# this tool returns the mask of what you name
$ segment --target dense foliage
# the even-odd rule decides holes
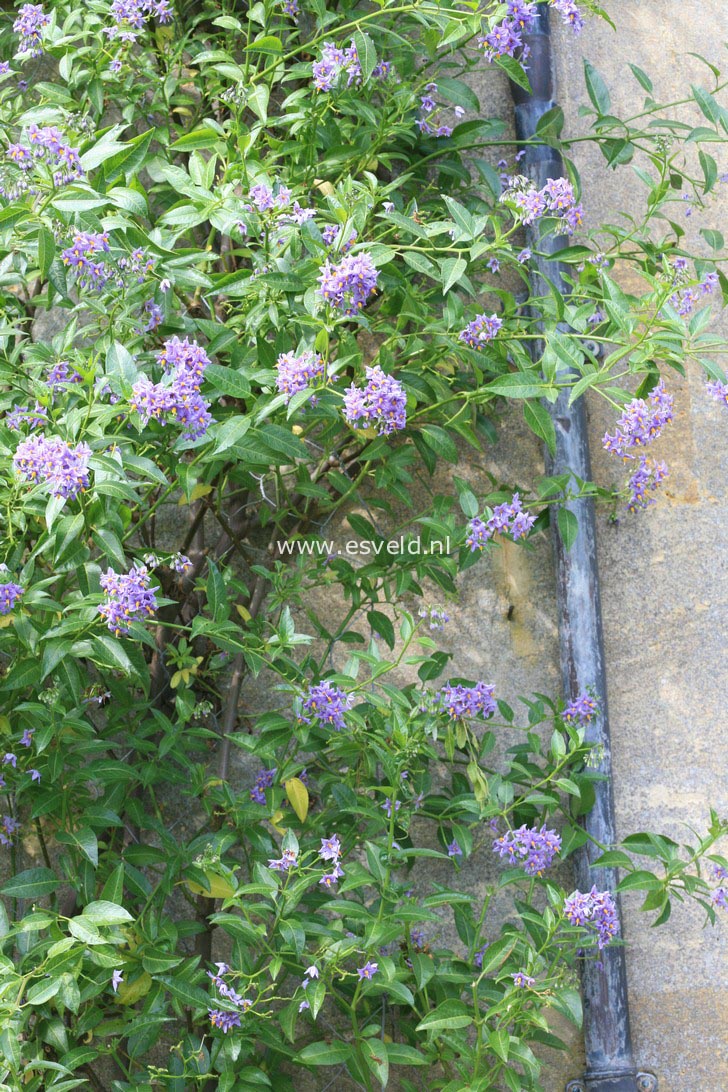
[[[671,371],[703,368],[709,395],[728,402],[708,300],[725,292],[719,231],[702,230],[715,262],[690,256],[680,221],[721,182],[708,146],[728,133],[718,70],[689,99],[700,120],[675,121],[673,105],[655,102],[648,74],[631,66],[643,107],[627,120],[613,116],[605,81],[586,65],[590,136],[610,169],[631,164],[646,187],[642,222],[586,223],[560,109],[542,119],[539,138],[563,150],[570,175],[537,190],[522,173],[502,119],[486,117],[467,74],[490,63],[526,86],[522,40],[537,5],[426,1],[169,5],[166,0],[54,2],[3,13],[0,41],[0,410],[0,626],[2,904],[0,908],[0,1076],[6,1089],[286,1089],[323,1071],[321,1087],[406,1088],[537,1090],[545,1048],[559,1048],[550,1013],[581,1022],[577,964],[619,940],[619,920],[609,892],[572,892],[564,859],[583,842],[599,761],[587,739],[600,694],[524,697],[518,716],[486,680],[465,679],[437,640],[456,608],[457,575],[508,538],[524,547],[553,520],[568,546],[575,533],[568,499],[590,494],[616,511],[646,507],[668,470],[643,452],[672,421]],[[616,492],[566,475],[475,491],[467,454],[495,443],[494,421],[513,404],[549,448],[555,437],[546,406],[566,387],[576,399],[589,388],[615,406],[605,445],[628,469]],[[636,834],[603,856],[665,921],[673,898],[696,897],[711,921],[726,902],[726,860],[715,853],[725,825],[717,818],[685,847],[662,835]],[[524,224],[560,240],[570,291],[531,296]],[[474,853],[485,863],[478,897],[458,889],[459,864]],[[263,712],[238,707],[244,677],[268,681]],[[580,30],[583,15],[570,0],[552,0],[552,16]],[[643,292],[625,295],[614,271],[621,261],[640,274]],[[349,545],[331,533],[348,513]]]

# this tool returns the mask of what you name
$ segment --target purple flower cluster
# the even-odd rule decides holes
[[[274,781],[277,772],[277,768],[266,769],[262,768],[258,774],[253,788],[250,791],[250,799],[255,803],[264,805],[266,803],[265,790],[271,787]]]
[[[268,859],[268,868],[275,871],[287,872],[298,865],[298,856],[295,850],[287,849],[282,851],[282,856],[278,859]]]
[[[725,383],[718,380],[711,380],[706,383],[706,389],[709,395],[718,401],[721,401],[728,405],[728,383]]]
[[[9,846],[13,844],[13,837],[20,828],[20,823],[12,816],[5,815],[0,824],[0,845]]]
[[[323,299],[349,316],[354,316],[362,309],[371,295],[376,292],[378,271],[367,253],[345,254],[338,265],[332,265],[328,259],[320,270],[319,291]]]
[[[654,490],[668,477],[669,473],[666,463],[662,461],[658,463],[649,461],[646,456],[642,455],[639,460],[638,468],[632,473],[627,482],[629,493],[627,504],[628,510],[633,513],[655,502],[653,497],[649,497],[647,491]]]
[[[169,4],[169,0],[113,0],[111,7],[111,15],[115,25],[104,29],[104,33],[112,40],[129,43],[135,42],[147,22],[154,19],[163,24],[168,23],[172,20],[172,11]]]
[[[537,16],[536,3],[531,0],[507,0],[508,11],[505,18],[487,33],[478,38],[478,43],[484,51],[487,60],[492,61],[497,57],[507,56],[514,57],[517,52],[521,61],[528,59],[530,50],[523,40],[523,34],[531,29]]]
[[[76,276],[79,286],[100,289],[105,287],[112,275],[104,260],[99,261],[97,256],[109,252],[109,237],[107,232],[100,233],[77,231],[72,242],[61,254],[61,260]]]
[[[129,633],[129,625],[134,621],[144,621],[153,614],[157,607],[156,595],[149,587],[151,577],[145,566],[133,566],[127,574],[117,574],[111,567],[100,579],[100,584],[106,595],[106,601],[99,605],[98,612],[105,619],[108,629],[116,636]]]
[[[728,887],[718,887],[711,893],[710,900],[714,907],[728,910]]]
[[[428,610],[422,607],[418,612],[418,616],[423,619],[429,619],[429,626],[430,630],[442,631],[444,627],[450,620],[450,616],[444,611],[437,608],[431,608]]]
[[[210,1009],[209,1016],[211,1026],[220,1028],[226,1034],[234,1028],[241,1026],[241,1018],[240,1013],[221,1010],[216,1010]]]
[[[439,122],[439,109],[435,97],[438,91],[437,84],[430,82],[425,87],[425,92],[420,101],[420,116],[415,123],[421,132],[436,137],[449,137],[452,133],[452,127]],[[455,112],[458,117],[463,115],[464,111],[461,107],[455,107]]]
[[[575,33],[580,32],[584,26],[584,19],[579,9],[573,0],[549,0],[550,5],[561,15],[563,21],[567,26],[571,26]]]
[[[41,427],[45,427],[48,423],[48,418],[47,409],[37,402],[32,410],[29,406],[18,406],[14,408],[6,414],[5,421],[6,426],[12,431],[18,431],[24,424],[32,430]]]
[[[75,498],[79,492],[89,486],[88,466],[91,450],[87,444],[80,443],[73,447],[58,437],[47,437],[42,433],[28,437],[19,444],[13,459],[15,470],[27,481],[35,483],[41,482],[48,486],[52,495],[58,497]]]
[[[523,511],[519,495],[515,493],[511,502],[498,505],[494,508],[493,513],[485,522],[477,516],[470,521],[466,543],[473,552],[477,549],[482,550],[496,533],[508,533],[515,539],[525,538],[532,528],[536,520],[536,515]]]
[[[76,231],[71,244],[61,253],[61,261],[75,274],[78,284],[82,287],[102,292],[111,282],[117,289],[124,289],[130,276],[142,284],[146,276],[154,267],[154,260],[147,257],[142,248],[135,248],[128,257],[123,257],[118,260],[115,268],[108,259],[103,258],[99,259],[99,255],[108,255],[110,251],[108,232],[101,233]]]
[[[513,979],[515,988],[532,988],[535,984],[535,978],[529,975],[524,971],[520,971],[510,975]]]
[[[406,393],[401,383],[395,378],[383,372],[380,366],[366,367],[367,384],[365,388],[349,387],[344,394],[344,415],[351,425],[362,420],[364,428],[376,424],[380,435],[387,435],[404,428],[406,424]]]
[[[607,946],[619,932],[619,924],[616,907],[612,897],[608,891],[599,893],[594,885],[589,893],[583,893],[576,891],[564,901],[564,915],[572,925],[586,928],[596,933],[599,951]]]
[[[332,247],[336,246],[342,255],[347,254],[351,249],[357,240],[358,234],[354,229],[348,239],[342,243],[339,242],[342,229],[342,225],[338,224],[326,225],[322,232],[322,238],[327,247]]]
[[[12,582],[0,583],[0,615],[6,615],[13,610],[17,602],[24,593],[24,589],[16,583]]]
[[[562,715],[564,721],[569,723],[578,721],[582,726],[586,726],[596,714],[598,710],[598,701],[587,692],[585,690],[574,699],[568,702]]]
[[[27,127],[27,143],[18,142],[9,144],[5,153],[6,159],[21,172],[9,185],[3,184],[0,188],[0,195],[15,199],[23,193],[34,193],[38,192],[36,183],[40,177],[35,169],[40,163],[44,163],[51,169],[53,185],[60,186],[85,178],[78,151],[65,141],[58,129],[54,127],[39,127],[33,123]]]
[[[152,418],[165,423],[164,418],[169,416],[184,428],[183,440],[195,440],[204,435],[213,420],[209,412],[209,403],[199,394],[205,370],[210,361],[203,348],[195,342],[188,339],[181,340],[176,336],[165,342],[163,349],[157,355],[157,359],[168,375],[168,381],[154,383],[145,375],[133,385],[130,408],[140,414],[144,425]]]
[[[484,313],[479,315],[466,326],[464,330],[460,332],[459,339],[475,350],[480,348],[486,343],[494,339],[502,326],[502,321],[495,313],[489,317]]]
[[[568,234],[572,234],[581,225],[583,217],[583,209],[581,204],[576,202],[572,184],[566,178],[548,179],[542,190],[536,190],[524,176],[517,175],[509,179],[509,185],[499,199],[512,210],[522,224],[529,225],[541,217],[546,216],[556,217],[560,222],[560,227]]]
[[[319,856],[323,861],[331,862],[333,866],[330,872],[325,874],[318,883],[326,888],[330,888],[338,883],[338,881],[344,874],[344,870],[340,867],[341,847],[340,841],[335,833],[329,838],[322,838],[319,852]]]
[[[70,384],[77,384],[83,382],[83,377],[70,365],[68,361],[62,360],[51,366],[46,375],[46,384],[54,393]]]
[[[347,49],[343,50],[331,42],[324,42],[320,60],[313,63],[311,70],[316,91],[329,92],[338,85],[341,76],[344,72],[347,78],[346,87],[361,85],[361,68],[356,48],[353,39]],[[387,78],[392,69],[391,62],[384,60],[375,65],[370,78],[379,80]]]
[[[625,408],[617,422],[615,432],[604,434],[603,445],[606,450],[625,459],[635,459],[632,449],[644,447],[659,437],[665,425],[673,420],[673,397],[665,391],[663,380],[660,380],[649,394],[647,400],[639,398],[631,401]]]
[[[305,723],[311,723],[311,719],[317,719],[320,723],[329,725],[337,731],[344,729],[346,725],[344,714],[351,709],[353,702],[352,697],[340,688],[331,685],[327,680],[309,687],[308,695],[302,706],[302,711],[311,717],[301,716],[301,720]]]
[[[681,317],[686,317],[691,314],[695,306],[706,296],[710,294],[719,287],[719,275],[715,272],[708,272],[696,287],[687,287],[673,294],[670,301]],[[677,263],[681,260],[677,258],[675,264],[676,269],[680,268]]]
[[[505,858],[514,865],[522,866],[525,872],[530,876],[539,875],[552,864],[554,858],[561,848],[561,837],[555,832],[544,825],[540,829],[523,826],[514,831],[510,830],[496,838],[493,844],[493,849],[501,859]]]
[[[276,364],[277,373],[276,382],[278,391],[286,395],[287,402],[295,394],[306,389],[311,382],[323,375],[324,371],[324,362],[320,354],[307,350],[297,356],[291,351],[279,355]]]
[[[42,46],[43,29],[50,24],[50,18],[44,11],[42,6],[26,3],[20,9],[17,17],[13,25],[13,31],[21,36],[18,52],[33,57],[41,55],[43,51]]]
[[[486,718],[492,715],[496,710],[497,706],[494,697],[494,687],[481,681],[471,687],[447,684],[436,695],[441,707],[452,718],[474,717],[481,715]]]

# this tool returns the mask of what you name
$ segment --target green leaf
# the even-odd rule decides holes
[[[542,403],[529,401],[524,404],[524,417],[531,430],[545,442],[551,454],[555,455],[556,441],[556,434],[552,418]]]
[[[389,1078],[389,1063],[387,1045],[378,1037],[373,1039],[363,1039],[360,1043],[360,1049],[369,1067],[375,1075],[383,1089],[387,1086]]]
[[[611,102],[609,91],[603,78],[594,66],[588,61],[584,59],[584,73],[587,90],[590,100],[600,114],[605,114],[609,113]]]
[[[379,611],[372,610],[367,613],[367,619],[373,631],[381,636],[390,649],[394,649],[395,639],[394,627],[390,618],[386,615]]]
[[[30,987],[26,995],[27,1002],[32,1005],[40,1005],[52,998],[57,994],[61,986],[61,982],[59,978],[49,978]]]
[[[324,1041],[319,1041],[310,1044],[293,1057],[293,1061],[304,1065],[315,1066],[338,1065],[348,1060],[351,1055],[352,1047],[348,1044],[337,1042],[328,1043]]]
[[[510,1045],[510,1036],[506,1029],[494,1029],[488,1033],[488,1040],[491,1047],[494,1052],[502,1061],[507,1062],[508,1060]]]
[[[41,278],[45,279],[47,276],[56,253],[56,246],[54,237],[51,231],[42,225],[38,232],[38,265]]]
[[[526,399],[543,397],[554,388],[537,378],[538,373],[534,371],[529,373],[523,372],[506,374],[487,384],[481,389],[489,393],[510,398],[519,398]]]
[[[560,508],[557,515],[557,524],[562,541],[567,551],[570,550],[577,537],[579,528],[577,518],[572,511],[566,508]]]
[[[718,251],[723,249],[724,245],[724,237],[720,231],[705,228],[700,230],[701,235],[712,249]]]
[[[429,1059],[419,1051],[413,1047],[406,1044],[396,1043],[386,1043],[387,1054],[390,1065],[399,1065],[418,1066],[430,1064]]]
[[[467,262],[462,258],[446,258],[441,263],[441,275],[444,293],[448,292],[467,270]]]
[[[36,899],[48,894],[56,890],[60,882],[49,868],[33,868],[19,873],[0,888],[0,893],[13,898]]]
[[[425,442],[438,456],[444,458],[451,463],[457,464],[459,460],[458,450],[452,438],[444,428],[436,425],[425,425],[422,430],[422,435]]]
[[[637,870],[622,878],[618,885],[617,890],[621,892],[632,890],[656,890],[663,887],[663,882],[654,874],[648,871],[642,870]]]
[[[223,578],[214,562],[209,558],[208,563],[208,575],[206,583],[206,594],[209,611],[215,621],[225,621],[229,614],[229,606],[226,587]]]
[[[631,870],[633,866],[633,862],[630,856],[622,851],[618,850],[609,850],[599,856],[596,860],[592,862],[592,867],[617,867]]]
[[[471,1010],[461,1001],[454,999],[448,999],[440,1004],[436,1009],[428,1014],[416,1027],[416,1032],[429,1031],[452,1030],[468,1026],[473,1023],[473,1016]]]
[[[98,841],[94,832],[88,826],[75,831],[59,831],[56,835],[56,839],[59,843],[75,846],[81,853],[94,867],[98,867]]]
[[[649,76],[645,73],[643,69],[630,62],[629,66],[638,82],[647,93],[651,94],[653,90],[653,84]]]
[[[377,64],[377,54],[374,44],[369,36],[358,29],[353,36],[353,42],[356,49],[359,64],[361,71],[361,77],[362,83],[367,83],[373,71]]]
[[[704,192],[707,193],[712,190],[717,180],[718,174],[717,164],[714,158],[702,150],[699,150],[699,160],[705,181]]]
[[[113,902],[102,900],[98,900],[90,903],[83,909],[82,916],[95,925],[119,925],[133,920],[133,916],[123,907]]]

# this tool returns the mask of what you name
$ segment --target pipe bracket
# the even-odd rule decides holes
[[[641,1071],[636,1074],[618,1075],[617,1074],[578,1078],[570,1081],[566,1084],[565,1092],[658,1092],[658,1081],[656,1075],[647,1071]]]

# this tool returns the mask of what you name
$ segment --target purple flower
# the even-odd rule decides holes
[[[41,43],[44,29],[50,22],[49,16],[45,14],[41,5],[35,5],[27,3],[22,6],[13,25],[13,31],[22,37],[18,47],[18,53],[27,54],[31,57],[39,56],[43,52]]]
[[[712,893],[710,897],[711,903],[716,907],[728,910],[728,888],[724,887],[717,887]]]
[[[447,684],[436,695],[442,709],[453,719],[464,717],[474,717],[481,715],[486,718],[493,714],[497,707],[493,697],[494,687],[483,682],[479,682],[471,687]]]
[[[100,584],[106,595],[106,600],[98,606],[98,611],[105,620],[108,628],[116,637],[129,633],[130,623],[134,621],[144,621],[153,614],[157,607],[155,592],[149,589],[150,575],[145,567],[133,566],[127,574],[117,574],[111,567],[100,579]]]
[[[357,973],[361,981],[362,980],[369,980],[373,978],[374,974],[376,974],[378,970],[378,964],[374,962],[369,961],[361,968],[357,968]]]
[[[508,56],[513,57],[518,50],[522,60],[526,59],[529,51],[524,44],[520,29],[515,21],[510,19],[505,19],[500,23],[495,25],[490,32],[478,38],[478,44],[483,48],[487,61],[492,61],[497,57]]]
[[[589,893],[575,892],[564,901],[564,914],[570,924],[585,928],[596,934],[599,951],[607,946],[619,932],[619,923],[615,904],[609,891],[599,893],[594,885]]]
[[[266,800],[265,795],[265,790],[272,786],[277,772],[277,768],[266,769],[262,768],[258,774],[253,788],[250,791],[250,797],[253,802],[260,804],[265,804]]]
[[[2,61],[0,64],[0,76],[5,75],[10,73],[10,63],[7,61]]]
[[[91,451],[87,444],[81,443],[72,447],[59,437],[47,437],[41,433],[27,438],[18,445],[13,461],[16,471],[28,482],[45,484],[53,496],[70,498],[74,498],[89,485],[88,466]]]
[[[324,860],[338,861],[341,854],[341,845],[336,833],[329,838],[321,838],[321,847],[319,851],[319,857]]]
[[[163,383],[153,383],[145,375],[133,385],[130,408],[139,413],[145,425],[152,418],[164,422],[163,418],[170,417],[184,427],[182,440],[194,440],[204,435],[213,420],[209,412],[209,403],[199,394],[205,370],[210,361],[203,348],[195,342],[188,339],[181,340],[175,336],[165,342],[163,348],[157,355],[157,360],[167,374]]]
[[[40,782],[41,778],[40,772],[36,769],[31,769],[27,772],[29,772],[32,782]]]
[[[313,979],[317,979],[320,977],[318,968],[314,965],[312,965],[305,969],[305,975],[309,980]]]
[[[447,853],[449,857],[454,858],[463,856],[463,851],[460,846],[458,842],[454,839],[447,847]]]
[[[343,714],[350,709],[353,703],[352,697],[340,688],[331,685],[328,680],[310,687],[302,708],[303,712],[311,714],[309,718],[301,716],[301,720],[305,723],[311,723],[311,719],[315,718],[321,723],[330,725],[338,732],[346,726]]]
[[[13,836],[20,828],[20,824],[13,816],[4,816],[0,825],[0,845],[8,846],[13,844]]]
[[[598,703],[596,699],[590,696],[588,692],[584,691],[567,704],[562,715],[565,722],[579,721],[581,725],[587,725],[596,714],[598,710]]]
[[[393,805],[390,798],[386,796],[385,802],[381,806],[383,810],[385,810],[387,817],[391,819]],[[397,800],[394,804],[394,810],[395,814],[401,809],[401,801]]]
[[[576,34],[584,27],[584,20],[576,4],[571,0],[549,0],[552,7],[561,15],[563,22],[567,25],[571,26]]]
[[[496,533],[510,533],[514,539],[526,538],[536,520],[536,515],[523,511],[519,494],[515,493],[510,503],[504,503],[495,507],[491,516],[485,522],[477,516],[470,521],[466,545],[470,547],[471,551],[478,549],[482,550]]]
[[[328,259],[320,270],[319,291],[323,299],[349,316],[354,316],[362,309],[370,296],[376,291],[378,272],[368,254],[364,252],[356,254],[346,254],[339,264],[332,266]]]
[[[366,368],[367,386],[362,389],[352,385],[344,394],[344,414],[350,425],[362,420],[364,428],[376,424],[380,435],[388,435],[395,431],[403,429],[406,424],[406,393],[401,383],[395,378],[383,372],[379,365]]]
[[[333,869],[330,873],[326,874],[319,880],[319,884],[327,888],[334,886],[338,883],[338,879],[344,875],[344,870],[342,869],[337,861],[334,865]]]
[[[240,1013],[220,1010],[211,1010],[209,1012],[209,1017],[211,1025],[219,1028],[226,1034],[232,1030],[232,1028],[241,1026],[241,1018]]]
[[[43,427],[48,424],[48,419],[47,410],[37,401],[33,410],[26,406],[18,406],[6,414],[5,423],[8,428],[12,431],[19,431],[24,424],[31,429]]]
[[[502,321],[495,313],[489,317],[485,314],[480,314],[466,326],[464,330],[460,332],[459,339],[475,350],[480,348],[486,343],[494,339],[502,326]]]
[[[251,188],[249,192],[249,197],[259,212],[267,211],[273,208],[275,203],[272,190],[266,183],[258,183]]]
[[[521,265],[531,260],[532,254],[531,250],[528,248],[524,248],[518,254],[516,259]]]
[[[508,181],[507,187],[500,199],[512,209],[521,223],[528,225],[545,214],[549,214],[561,220],[561,228],[571,235],[582,222],[583,212],[581,204],[576,203],[573,187],[566,178],[548,179],[542,190],[536,190],[524,176],[516,176]]]
[[[34,729],[25,729],[21,738],[19,742],[21,746],[30,747],[32,744],[32,740],[34,733]]]
[[[499,272],[500,268],[500,263],[499,259],[494,256],[489,259],[487,263],[487,267],[491,272],[495,273]]]
[[[628,480],[627,485],[630,491],[627,507],[630,512],[635,512],[639,509],[643,509],[654,502],[654,498],[647,497],[647,489],[653,490],[668,477],[668,468],[664,462],[656,463],[650,463],[644,455],[640,459],[638,467]]]
[[[59,389],[63,389],[70,384],[77,384],[83,382],[83,377],[74,369],[70,365],[68,361],[62,360],[52,366],[48,371],[46,377],[46,383],[54,392]]]
[[[2,762],[2,765],[10,765],[15,769],[17,766],[17,757],[13,752],[9,752],[4,755]]]
[[[0,584],[0,615],[6,615],[14,609],[16,603],[24,593],[22,586],[12,582]]]
[[[105,287],[112,275],[110,268],[102,261],[97,260],[99,255],[109,252],[109,237],[107,232],[99,233],[77,231],[71,243],[61,254],[62,263],[73,272],[80,286],[101,289]]]
[[[561,848],[561,839],[559,835],[543,826],[539,829],[523,825],[518,830],[508,831],[493,842],[493,849],[501,859],[506,858],[511,864],[522,866],[527,875],[541,875],[543,871],[551,865],[554,858]]]
[[[324,362],[320,354],[308,350],[296,357],[293,352],[281,353],[276,362],[277,373],[276,381],[277,389],[286,395],[287,402],[295,394],[306,389],[311,382],[323,375],[324,369]]]
[[[356,48],[352,40],[349,47],[344,51],[331,42],[325,42],[322,49],[321,59],[312,65],[312,74],[316,91],[330,92],[337,84],[340,76],[344,71],[347,75],[347,86],[361,84],[361,69]],[[379,76],[387,75],[380,70]]]
[[[297,866],[298,862],[297,853],[293,850],[284,850],[280,859],[273,859],[268,861],[268,868],[275,871],[286,872]]]
[[[711,872],[714,880],[719,881],[728,880],[728,867],[715,863],[712,867]]]
[[[482,967],[483,962],[483,958],[488,947],[489,947],[489,943],[486,942],[479,950],[475,952],[473,961],[476,968],[480,970]]]
[[[111,982],[112,989],[116,993],[120,984],[122,983],[123,979],[123,973],[120,969],[115,969],[112,973]]]
[[[310,1004],[308,1000],[305,999],[300,1002],[298,1010],[299,1014],[304,1011],[310,1009]]]
[[[535,979],[527,974],[525,971],[520,971],[511,975],[514,981],[514,986],[520,988],[529,988],[533,987],[535,983]]]
[[[606,450],[625,459],[632,459],[636,456],[631,453],[634,448],[643,447],[649,444],[660,435],[664,426],[673,420],[673,397],[665,391],[663,382],[661,378],[649,394],[647,400],[640,398],[634,399],[626,406],[616,424],[616,432],[604,434],[603,445]]]

